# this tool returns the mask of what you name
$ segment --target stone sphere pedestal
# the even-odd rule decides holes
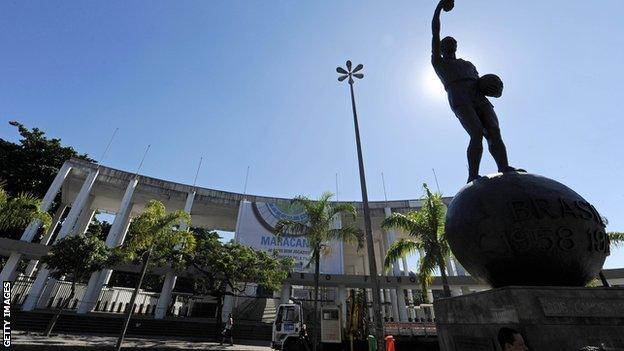
[[[469,183],[460,190],[449,205],[446,218],[446,236],[454,255],[470,274],[485,281],[493,287],[511,286],[583,286],[597,276],[609,252],[609,245],[604,222],[596,209],[580,195],[564,185],[549,178],[529,173],[513,172],[486,176]]]
[[[602,344],[609,349],[624,350],[624,288],[585,288],[586,284],[598,275],[609,252],[609,242],[605,232],[605,224],[595,208],[578,194],[561,183],[538,175],[518,172],[485,176],[470,183],[460,190],[449,205],[446,220],[447,239],[455,256],[471,275],[488,283],[496,289],[460,296],[436,300],[434,304],[439,343],[442,351],[483,350],[500,350],[496,338],[501,327],[511,327],[521,332],[530,350],[575,350],[588,345],[598,346]]]

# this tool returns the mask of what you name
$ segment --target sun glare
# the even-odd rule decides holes
[[[428,96],[437,97],[445,96],[446,94],[444,87],[440,81],[434,70],[432,66],[428,66],[424,72],[422,82],[423,88],[426,92]]]

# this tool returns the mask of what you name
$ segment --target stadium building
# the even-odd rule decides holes
[[[290,206],[290,199],[241,194],[187,185],[135,174],[72,158],[63,165],[43,199],[42,207],[47,211],[60,191],[61,204],[53,215],[53,222],[40,241],[34,242],[39,227],[33,222],[18,241],[0,237],[0,254],[10,257],[1,272],[2,280],[17,280],[14,286],[13,303],[25,311],[56,306],[61,299],[69,294],[68,283],[51,278],[49,271],[37,261],[46,254],[51,244],[65,236],[85,232],[96,212],[115,215],[106,240],[109,247],[122,244],[132,218],[141,213],[148,201],[155,199],[163,202],[168,210],[183,209],[192,216],[192,226],[234,233],[234,239],[257,250],[278,251],[280,255],[292,257],[296,261],[295,269],[284,284],[282,291],[269,296],[252,286],[244,296],[235,296],[226,298],[223,314],[234,311],[240,315],[256,309],[258,299],[264,299],[258,318],[270,319],[270,310],[276,304],[290,300],[310,300],[313,281],[312,269],[306,267],[310,250],[305,237],[288,236],[279,238],[274,235],[274,226],[280,218],[302,220],[306,217]],[[381,277],[383,316],[386,321],[409,321],[423,318],[418,307],[421,294],[415,274],[416,267],[410,267],[406,259],[396,262],[389,273],[381,271],[384,254],[391,244],[406,235],[398,232],[380,230],[380,222],[392,213],[418,210],[422,203],[416,200],[370,201],[375,253]],[[321,283],[324,303],[338,305],[345,309],[349,289],[370,287],[367,250],[357,250],[356,244],[328,243],[332,250],[321,258]],[[135,313],[149,315],[158,320],[170,315],[214,317],[214,301],[209,297],[199,298],[176,292],[177,273],[161,267],[152,273],[165,276],[161,291],[142,291],[135,307]],[[69,306],[79,314],[97,312],[120,313],[127,309],[132,289],[116,287],[108,284],[113,270],[103,270],[92,275],[88,283],[80,285],[74,300]],[[458,263],[451,259],[448,263],[450,287],[453,295],[465,294],[489,288],[468,275]],[[363,228],[362,203],[353,202],[360,211],[354,223],[350,218],[335,218],[335,227],[349,224]],[[606,274],[613,285],[624,284],[624,270],[607,270]],[[435,278],[428,292],[429,300],[435,299],[442,290],[441,279]],[[138,267],[122,266],[114,269],[136,272]],[[19,270],[20,262],[28,262],[25,270]],[[452,199],[444,198],[446,204]]]

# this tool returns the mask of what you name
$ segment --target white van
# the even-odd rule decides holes
[[[299,304],[289,303],[287,304],[280,304],[278,308],[272,329],[272,348],[280,350],[285,341],[289,338],[298,338],[301,327],[303,322],[301,306]]]

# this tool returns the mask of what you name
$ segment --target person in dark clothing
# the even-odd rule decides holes
[[[303,349],[307,351],[309,350],[310,341],[307,330],[307,325],[303,323],[300,331],[299,334],[300,341],[303,346]]]
[[[500,346],[503,351],[527,351],[529,350],[525,343],[523,338],[521,334],[516,330],[511,328],[504,327],[499,330],[497,339]]]

